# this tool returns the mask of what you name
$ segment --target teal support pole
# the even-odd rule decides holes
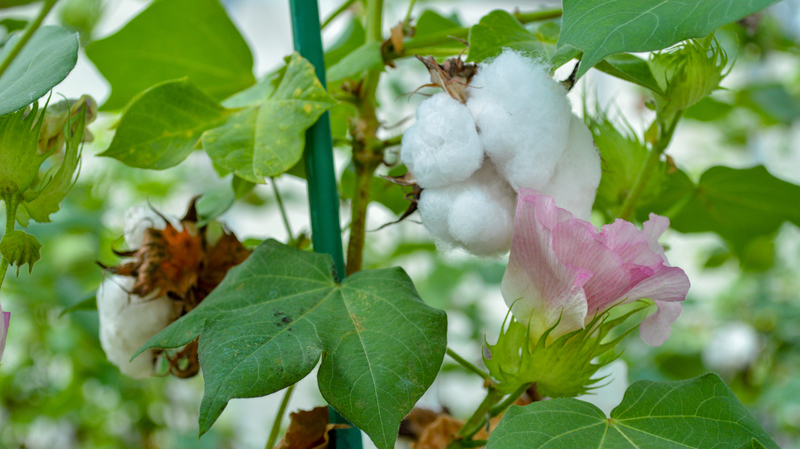
[[[317,123],[307,131],[304,156],[307,178],[313,245],[315,252],[331,254],[337,276],[340,281],[344,278],[345,269],[339,213],[339,201],[333,161],[333,150],[329,115],[326,111],[320,118]],[[294,47],[300,54],[314,65],[316,74],[322,85],[326,85],[324,57],[322,46],[319,13],[317,0],[290,0],[293,31]],[[329,443],[331,449],[362,449],[361,432],[357,427],[335,430]],[[342,423],[352,425],[329,405],[329,421],[334,424]]]

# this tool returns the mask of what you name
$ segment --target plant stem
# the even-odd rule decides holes
[[[279,208],[288,237],[289,243],[294,242],[294,238],[285,208],[278,188],[276,182],[275,178],[270,178],[273,189]]]
[[[405,27],[409,26],[411,18],[411,15],[416,2],[416,0],[411,0],[404,20],[403,23]]]
[[[522,23],[531,23],[531,22],[548,20],[558,18],[562,16],[563,12],[561,8],[553,8],[551,9],[546,9],[529,12],[525,13],[519,12],[513,13],[514,17]]]
[[[485,425],[488,420],[492,407],[503,398],[503,394],[493,386],[489,386],[486,397],[475,412],[459,431],[458,436],[463,440],[470,440]]]
[[[6,219],[4,236],[15,230],[16,211],[19,204],[19,196],[8,196],[3,198],[5,204],[6,214]],[[1,288],[10,262],[2,256],[0,263],[0,286]]]
[[[342,13],[352,6],[356,0],[347,0],[325,19],[321,25],[321,29],[323,29],[339,16]]]
[[[468,370],[478,375],[484,379],[490,381],[492,380],[489,374],[485,372],[456,353],[448,347],[446,350],[446,354],[456,361],[458,363]]]
[[[644,192],[651,177],[653,172],[659,165],[661,156],[668,146],[674,133],[677,124],[681,117],[681,113],[677,113],[669,122],[666,126],[661,126],[662,131],[660,136],[651,149],[645,162],[631,190],[622,207],[618,217],[625,220],[630,220],[637,204]]]
[[[44,5],[38,16],[26,27],[21,37],[8,52],[5,57],[0,63],[0,76],[2,76],[19,53],[32,36],[36,30],[40,27],[42,22],[46,16],[54,6],[57,0],[46,0]]]
[[[280,432],[282,420],[286,410],[295,385],[293,384],[286,389],[281,403],[278,410],[277,415],[274,420],[273,424],[265,449],[272,449],[275,445],[279,432]]]
[[[363,265],[363,254],[365,242],[367,211],[371,195],[372,180],[375,171],[383,160],[383,150],[376,136],[380,124],[376,114],[376,92],[382,70],[368,71],[361,87],[357,108],[359,117],[357,122],[351,126],[351,134],[353,138],[352,159],[356,174],[351,206],[350,238],[348,244],[346,270],[347,275],[360,271]],[[366,42],[382,42],[382,18],[383,0],[367,0]]]
[[[522,385],[516,390],[508,396],[501,402],[495,406],[490,410],[490,415],[493,417],[498,416],[505,412],[523,393],[525,393],[532,384],[528,383]]]

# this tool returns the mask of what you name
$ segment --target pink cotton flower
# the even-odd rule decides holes
[[[5,345],[8,328],[10,320],[10,312],[4,312],[2,309],[2,305],[0,305],[0,360],[2,360],[3,353]]]
[[[571,213],[556,206],[552,198],[531,189],[520,189],[509,264],[501,284],[502,293],[518,322],[528,323],[533,338],[538,338],[548,329],[559,323],[550,336],[554,338],[583,327],[597,315],[618,304],[629,303],[644,298],[652,299],[659,309],[645,319],[640,328],[642,340],[653,346],[659,346],[669,337],[671,325],[680,314],[690,283],[683,270],[669,265],[658,239],[670,224],[667,218],[651,214],[640,231],[632,223],[619,219],[598,231],[591,223],[573,217]]]

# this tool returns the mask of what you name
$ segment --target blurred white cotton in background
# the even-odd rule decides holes
[[[482,165],[484,154],[474,121],[466,107],[443,91],[422,102],[416,112],[417,120],[403,135],[401,151],[401,158],[408,168],[414,175],[420,187],[427,188],[444,186],[467,179]]]
[[[749,325],[742,322],[732,322],[716,330],[710,341],[703,351],[702,358],[704,365],[711,370],[723,373],[731,373],[745,369],[756,360],[761,348],[758,333]]]
[[[132,277],[108,276],[103,281],[97,291],[97,303],[100,326],[100,343],[110,362],[118,367],[123,374],[133,378],[143,378],[151,375],[153,368],[153,352],[149,349],[132,361],[129,360],[137,350],[153,336],[163,329],[177,317],[174,306],[174,302],[165,296],[158,298],[144,298],[128,293],[132,289],[136,279]]]
[[[577,218],[588,221],[591,215],[592,207],[601,178],[601,164],[599,152],[595,147],[592,134],[579,117],[573,115],[569,129],[569,136],[564,153],[556,166],[554,175],[548,184],[540,192],[546,195],[552,196],[558,206],[569,211]]]
[[[471,80],[467,105],[475,120],[485,152],[514,189],[529,188],[541,191],[549,181],[565,148],[572,114],[566,90],[549,76],[549,67],[516,51],[505,50],[502,54],[487,64],[481,65],[476,76]]]

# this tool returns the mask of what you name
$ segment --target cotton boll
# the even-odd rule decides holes
[[[724,373],[730,373],[740,371],[746,368],[755,361],[761,349],[758,333],[750,325],[741,322],[733,322],[716,331],[710,342],[701,355],[704,365],[712,370]]]
[[[417,180],[419,186],[425,188],[443,187],[453,183],[466,180],[481,166],[484,156],[482,145],[476,129],[475,123],[466,107],[443,92],[423,101],[417,110],[417,122],[406,131],[402,139],[401,158]]]
[[[471,253],[480,256],[494,256],[507,252],[510,248],[513,231],[516,194],[506,182],[497,173],[491,161],[485,161],[483,167],[468,180],[460,185],[460,193],[453,203],[448,218],[448,226],[451,236],[457,240],[462,247]]]
[[[124,220],[125,223],[124,236],[128,248],[134,249],[142,247],[144,233],[146,229],[151,228],[162,230],[166,228],[166,222],[150,205],[140,204],[129,208],[125,213]]]
[[[589,221],[593,204],[601,177],[601,162],[599,153],[595,147],[592,135],[581,119],[573,115],[569,131],[569,136],[564,153],[557,164],[552,179],[540,192],[546,195],[552,196],[557,206],[570,211],[577,218]]]
[[[471,80],[467,106],[477,125],[485,153],[491,158],[500,173],[515,190],[525,187],[540,190],[551,180],[557,163],[565,149],[572,113],[566,90],[550,77],[548,67],[518,52],[505,50],[502,54],[487,64],[481,66],[477,75]]]
[[[158,298],[143,298],[128,293],[135,283],[135,277],[110,276],[103,281],[97,292],[97,302],[100,325],[100,341],[109,361],[118,367],[123,374],[133,378],[144,378],[149,376],[153,369],[153,350],[148,350],[129,363],[134,353],[153,336],[170,324],[177,317],[173,301],[166,296]]]
[[[460,191],[458,184],[454,186],[435,188],[429,188],[422,191],[417,206],[419,212],[424,226],[437,241],[441,250],[446,250],[450,249],[457,244],[456,240],[451,236],[448,226],[448,219],[452,206]]]

